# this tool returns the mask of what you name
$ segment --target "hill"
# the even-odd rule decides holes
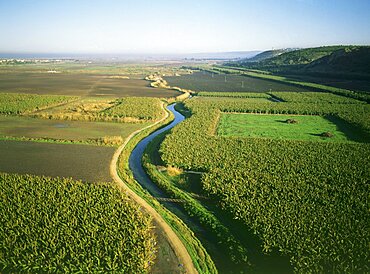
[[[294,50],[295,49],[278,49],[276,50],[270,50],[262,52],[251,58],[245,59],[240,61],[241,63],[246,62],[244,63],[254,62],[258,62],[275,57],[287,52]]]
[[[370,46],[327,46],[323,47],[311,48],[302,49],[286,52],[255,62],[248,62],[242,61],[234,63],[233,65],[254,69],[265,70],[277,73],[288,74],[303,74],[332,76],[349,77],[357,77],[369,79],[370,77]],[[271,54],[270,51],[259,54],[267,56]]]

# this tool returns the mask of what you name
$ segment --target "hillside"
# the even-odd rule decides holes
[[[264,51],[251,58],[246,59],[239,61],[242,63],[258,62],[275,57],[287,52],[294,50],[295,49],[279,49],[275,50],[272,50]]]
[[[277,73],[290,74],[307,74],[319,76],[357,77],[369,79],[370,75],[370,46],[325,46],[327,47],[322,47],[302,49],[283,53],[272,57],[255,62],[242,62],[234,63],[233,65],[254,69],[266,70]],[[268,56],[271,51],[270,51],[259,54],[262,55]]]
[[[348,48],[335,51],[330,54],[325,56],[310,63],[305,66],[303,70],[312,71],[346,71],[354,73],[370,73],[370,47],[357,47],[350,49]]]

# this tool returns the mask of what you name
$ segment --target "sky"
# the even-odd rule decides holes
[[[266,50],[274,48],[303,47],[343,44],[353,44],[370,45],[370,0],[161,0],[0,0],[0,52],[37,53],[151,53],[165,54],[237,51]]]

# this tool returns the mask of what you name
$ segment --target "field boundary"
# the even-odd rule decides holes
[[[162,101],[162,107],[166,113],[164,117],[153,124],[146,127],[138,130],[132,133],[126,138],[124,142],[115,152],[112,158],[110,166],[110,172],[113,179],[126,193],[129,197],[133,199],[136,203],[143,207],[146,212],[151,215],[156,224],[162,229],[167,240],[180,260],[183,264],[186,273],[198,273],[194,266],[192,259],[184,245],[180,239],[177,235],[158,212],[148,203],[141,197],[128,187],[118,174],[117,167],[119,157],[126,146],[132,138],[141,132],[145,130],[155,126],[164,121],[169,117],[169,112],[164,108],[164,104]]]

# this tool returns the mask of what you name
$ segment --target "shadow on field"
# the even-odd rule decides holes
[[[369,134],[365,131],[357,126],[350,123],[339,118],[340,117],[333,116],[329,115],[331,116],[325,116],[325,118],[331,122],[336,125],[338,131],[340,131],[345,134],[346,137],[352,141],[358,142],[361,143],[369,143],[370,141],[370,134]]]

